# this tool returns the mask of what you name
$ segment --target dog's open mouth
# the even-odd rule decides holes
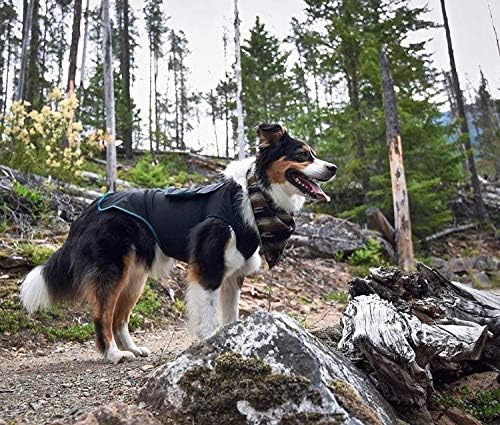
[[[329,202],[330,200],[329,196],[322,190],[318,183],[304,174],[294,170],[289,170],[286,174],[288,181],[298,188],[305,194],[315,199],[320,200],[325,202]]]

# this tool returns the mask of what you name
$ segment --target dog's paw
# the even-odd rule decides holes
[[[105,357],[107,361],[116,365],[117,364],[121,362],[134,360],[133,359],[136,357],[134,353],[130,351],[112,350],[111,352],[111,350],[107,352]]]
[[[134,354],[135,356],[146,357],[150,355],[152,353],[151,352],[148,348],[144,347],[141,347],[135,346],[133,347],[127,347],[127,351],[128,350]]]

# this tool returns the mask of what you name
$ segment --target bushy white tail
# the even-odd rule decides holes
[[[32,313],[39,310],[45,309],[51,306],[52,302],[47,286],[42,274],[43,266],[37,266],[27,275],[21,286],[21,290],[20,295],[22,303],[28,312]]]

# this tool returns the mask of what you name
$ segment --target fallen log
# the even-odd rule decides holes
[[[379,208],[373,207],[366,210],[368,228],[374,230],[378,231],[392,246],[395,246],[396,236],[395,231],[393,227],[384,215]]]
[[[363,369],[374,376],[384,397],[394,405],[403,416],[413,415],[411,423],[426,422],[429,417],[425,407],[433,390],[433,383],[444,372],[462,373],[474,363],[484,370],[495,370],[500,368],[500,296],[490,293],[485,293],[448,280],[437,271],[419,263],[416,273],[404,273],[398,270],[376,269],[368,277],[352,279],[349,287],[350,301],[344,313],[342,338],[339,343],[339,349]]]
[[[478,223],[470,223],[468,224],[446,229],[429,236],[420,241],[421,242],[429,242],[449,235],[455,233],[461,232],[472,228],[476,228],[478,225]]]

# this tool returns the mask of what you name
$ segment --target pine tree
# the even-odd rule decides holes
[[[488,89],[488,83],[482,71],[481,76],[480,84],[475,104],[477,113],[477,117],[475,124],[479,129],[480,132],[478,137],[480,153],[480,158],[479,169],[489,176],[496,177],[500,176],[500,128],[498,118],[498,112],[495,104]]]
[[[383,147],[385,136],[378,54],[381,47],[385,47],[393,67],[393,78],[398,91],[398,110],[401,122],[401,132],[404,142],[405,164],[414,234],[420,237],[450,223],[451,213],[448,204],[462,178],[459,153],[455,145],[448,143],[449,129],[439,125],[440,112],[432,100],[435,92],[437,73],[432,67],[424,42],[403,43],[415,29],[432,28],[434,24],[423,19],[425,8],[411,7],[409,0],[382,1],[378,0],[307,0],[306,19],[293,36],[298,39],[294,43],[300,46],[305,68],[311,67],[315,74],[320,95],[316,107],[319,119],[315,129],[320,130],[316,147],[321,156],[338,164],[340,171],[335,183],[334,207],[342,216],[361,221],[365,220],[364,212],[368,206],[379,206],[388,217],[392,217],[391,185],[386,151]],[[329,104],[336,99],[331,100],[334,88],[340,94],[333,109]]]
[[[160,113],[158,104],[159,98],[159,94],[157,90],[157,85],[159,61],[164,55],[163,42],[167,29],[166,22],[167,20],[162,9],[163,5],[163,0],[147,0],[144,8],[144,12],[146,23],[146,29],[148,36],[150,55],[150,73],[149,80],[150,84],[149,91],[149,127],[150,149],[153,153],[153,141],[155,141],[157,151],[160,146]],[[154,132],[153,129],[153,112],[154,114]]]
[[[289,54],[282,51],[281,44],[279,40],[268,32],[258,16],[254,25],[250,31],[250,35],[242,47],[242,66],[243,100],[245,108],[245,121],[247,140],[253,140],[256,126],[262,122],[274,122],[279,121],[292,122],[291,115],[294,102],[294,93],[290,80],[287,76],[286,62]],[[255,153],[255,144],[251,144],[251,151]]]

